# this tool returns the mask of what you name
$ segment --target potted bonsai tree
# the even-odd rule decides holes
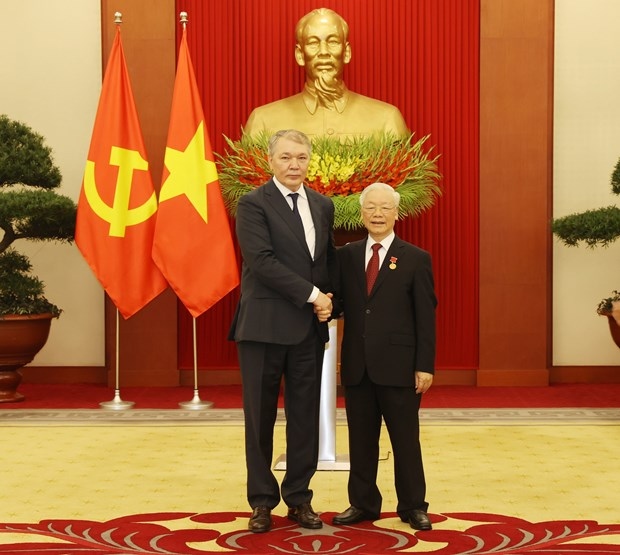
[[[10,119],[5,115],[0,115],[0,372],[0,402],[10,402],[22,400],[23,396],[15,391],[21,380],[20,368],[31,361],[47,340],[52,318],[60,316],[61,310],[45,298],[43,281],[31,274],[32,267],[28,258],[14,249],[11,245],[18,240],[71,242],[74,236],[76,205],[72,199],[58,194],[53,190],[60,186],[62,178],[60,171],[53,161],[51,149],[46,145],[43,137],[24,124]]]
[[[611,334],[614,341],[619,348],[620,346],[620,291],[614,290],[611,296],[601,300],[597,308],[597,314],[607,317]]]
[[[620,237],[620,208],[615,205],[568,215],[554,220],[552,224],[552,231],[566,246],[576,246],[583,243],[589,248],[602,247],[607,247]],[[620,348],[620,294],[617,290],[612,292],[611,296],[601,300],[597,307],[598,314],[608,317],[611,334],[616,343]],[[620,160],[618,160],[611,177],[612,192],[620,196]]]

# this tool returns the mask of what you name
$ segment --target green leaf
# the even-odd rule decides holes
[[[387,134],[376,137],[361,137],[344,140],[323,136],[312,139],[312,155],[306,182],[308,186],[332,199],[335,209],[335,228],[352,229],[361,227],[360,194],[365,187],[375,182],[387,183],[402,195],[398,213],[401,217],[416,216],[432,207],[442,191],[439,185],[441,176],[437,168],[438,155],[431,157],[432,148],[426,149],[427,136],[415,142],[413,134],[403,139]],[[268,135],[264,133],[256,137],[243,136],[238,142],[225,137],[228,150],[222,155],[217,154],[220,184],[225,203],[231,215],[235,216],[238,200],[243,195],[268,181],[272,176],[268,161]]]

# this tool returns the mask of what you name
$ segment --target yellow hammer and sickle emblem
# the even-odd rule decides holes
[[[129,208],[129,204],[133,174],[137,170],[147,171],[148,167],[148,161],[144,160],[138,151],[130,150],[114,146],[111,149],[109,164],[119,168],[117,178],[113,204],[112,206],[107,205],[102,199],[97,188],[95,177],[95,162],[87,160],[84,178],[84,190],[87,201],[95,213],[102,219],[110,224],[109,235],[113,237],[124,237],[127,226],[137,225],[149,219],[157,210],[157,199],[154,191],[146,202],[135,208]]]

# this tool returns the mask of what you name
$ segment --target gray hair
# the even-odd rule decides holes
[[[370,192],[374,190],[381,190],[387,192],[391,194],[393,198],[395,207],[399,206],[400,199],[400,195],[393,187],[388,184],[383,183],[379,182],[375,182],[368,186],[363,189],[359,197],[360,205],[363,205],[366,195]]]
[[[281,130],[275,133],[270,137],[268,145],[268,152],[270,159],[275,152],[275,148],[280,139],[285,138],[302,145],[306,146],[308,150],[308,154],[311,155],[312,151],[312,144],[307,135],[300,131],[293,129],[286,130]]]

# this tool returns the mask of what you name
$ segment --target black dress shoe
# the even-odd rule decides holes
[[[271,509],[265,506],[259,506],[254,508],[248,526],[249,531],[256,533],[261,533],[269,531],[272,526]]]
[[[357,523],[362,521],[369,520],[377,520],[379,517],[371,514],[363,510],[357,508],[353,506],[351,506],[343,512],[334,516],[332,522],[336,525],[349,525]]]
[[[301,527],[311,529],[318,529],[323,527],[323,523],[317,514],[313,510],[309,502],[297,506],[289,508],[287,516],[290,520],[297,522]]]
[[[414,510],[409,513],[407,517],[400,519],[404,522],[408,522],[413,529],[418,530],[431,530],[432,526],[429,518],[426,512],[422,510]]]

